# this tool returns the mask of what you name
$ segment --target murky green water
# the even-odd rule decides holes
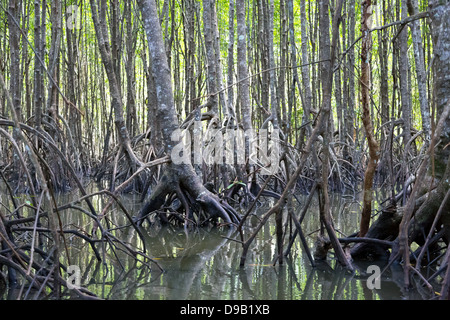
[[[401,284],[396,281],[402,278],[400,267],[391,266],[382,276],[380,289],[369,290],[366,279],[371,275],[366,273],[368,265],[378,263],[355,264],[357,271],[351,274],[344,270],[334,262],[332,253],[329,254],[329,259],[313,268],[297,239],[283,265],[273,264],[276,253],[276,243],[273,217],[255,239],[248,254],[245,267],[239,267],[242,248],[241,243],[229,239],[241,240],[239,235],[225,229],[199,229],[188,234],[181,229],[171,227],[163,228],[150,228],[144,223],[143,231],[148,255],[162,267],[163,272],[154,264],[147,265],[134,259],[118,248],[101,253],[107,257],[106,264],[97,261],[89,244],[73,235],[66,234],[66,243],[70,258],[63,263],[79,266],[82,276],[81,285],[102,298],[123,300],[132,299],[172,300],[207,299],[221,300],[240,299],[292,300],[305,299],[313,300],[330,299],[355,300],[372,299],[400,299],[411,298],[411,293],[407,294],[401,291]],[[358,224],[359,204],[340,195],[332,198],[334,218],[337,230],[344,236],[353,232]],[[119,207],[114,206],[107,215],[113,234],[133,246],[142,248],[142,241],[134,230],[126,226],[128,222]],[[79,211],[73,210],[66,210],[61,213],[65,227],[81,230],[90,230],[93,222]],[[311,250],[319,227],[317,203],[313,203],[302,225]],[[139,196],[124,196],[121,200],[129,212],[135,216],[142,205],[138,200]],[[268,201],[258,209],[247,230],[247,234],[257,222],[257,216],[263,213],[272,204]],[[92,200],[98,211],[106,205],[106,197],[94,196]],[[76,195],[65,194],[58,197],[62,204],[70,202]],[[5,194],[0,194],[2,204],[9,203]],[[286,234],[286,244],[290,234]],[[383,262],[378,265],[383,269]],[[14,295],[9,291],[9,297]]]

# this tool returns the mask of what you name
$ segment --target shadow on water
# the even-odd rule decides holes
[[[275,228],[269,222],[261,230],[248,253],[245,267],[241,268],[239,264],[242,247],[239,241],[239,235],[228,229],[198,229],[188,234],[184,230],[170,226],[162,228],[157,226],[143,228],[148,254],[164,269],[163,273],[156,267],[137,260],[118,250],[104,252],[106,264],[97,261],[89,245],[75,237],[66,236],[70,261],[61,261],[67,265],[77,265],[81,271],[81,285],[102,298],[108,299],[127,300],[149,299],[154,300],[188,300],[192,299],[237,300],[245,299],[286,300],[327,300],[422,299],[418,292],[402,292],[403,285],[399,279],[403,279],[402,266],[392,265],[382,274],[379,287],[369,289],[368,283],[371,274],[366,272],[369,265],[378,265],[383,271],[386,261],[355,262],[356,272],[351,274],[336,264],[331,251],[327,261],[320,262],[313,268],[297,239],[283,265],[272,265],[276,254]],[[358,218],[359,204],[354,201],[347,201],[340,196],[333,198],[334,218],[338,231],[345,236],[352,231]],[[128,224],[118,208],[111,210],[109,217],[113,232],[120,233],[120,238],[137,247],[142,247],[141,240],[132,228],[124,227]],[[315,236],[318,229],[318,207],[312,206],[307,218],[303,222],[309,245],[313,248]],[[67,212],[64,217],[64,224],[86,229],[90,227],[78,212]],[[134,196],[123,196],[123,202],[131,212],[138,212],[141,204]],[[249,232],[258,220],[257,216],[265,211],[271,203],[266,203],[257,210],[248,227]],[[13,299],[16,294],[13,287],[0,293],[4,299]],[[93,204],[98,208],[105,206],[104,199],[98,198]],[[65,195],[62,202],[70,201],[70,196]]]

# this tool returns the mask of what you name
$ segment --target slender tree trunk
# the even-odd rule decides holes
[[[20,15],[19,0],[9,0],[9,14],[7,14],[9,31],[10,55],[10,93],[14,109],[19,121],[22,121],[21,100],[21,87],[22,79],[20,69],[20,50],[19,46],[20,32],[18,24],[20,19],[19,13]],[[17,183],[20,184],[21,168],[18,158],[19,159],[16,151],[14,151],[12,173],[17,179]],[[13,135],[14,139],[18,140],[17,131],[15,129]]]
[[[115,63],[112,57],[112,52],[108,34],[106,19],[106,0],[101,0],[99,11],[98,2],[95,0],[90,0],[92,16],[95,28],[98,43],[103,63],[108,79],[111,98],[111,103],[114,110],[114,118],[115,126],[117,130],[120,142],[129,160],[130,165],[135,168],[136,166],[140,165],[140,163],[131,147],[129,133],[124,119],[123,112],[122,96],[120,90],[119,81],[116,72]]]
[[[132,3],[130,2],[125,4],[125,18],[127,22],[126,27],[126,53],[127,58],[126,62],[127,84],[127,118],[126,124],[131,136],[135,136],[139,129],[139,126],[137,118],[136,101],[136,74],[135,70],[136,58],[136,49],[137,33],[133,22],[132,15]]]
[[[236,115],[234,101],[234,89],[232,85],[234,82],[235,69],[234,68],[234,56],[235,34],[235,25],[234,21],[235,13],[235,0],[229,0],[229,30],[228,47],[227,68],[228,76],[227,74],[228,100],[228,120],[230,125],[234,126],[236,120]]]
[[[404,131],[403,136],[404,146],[410,140],[411,136],[411,102],[410,98],[411,96],[411,92],[408,81],[408,75],[409,63],[407,43],[408,39],[408,35],[407,28],[403,28],[399,36],[399,64],[400,86],[400,90],[402,106],[402,117],[404,121]],[[407,18],[407,13],[406,0],[401,0],[401,19]]]
[[[216,68],[215,49],[213,41],[213,30],[212,15],[213,7],[212,0],[204,0],[203,3],[203,23],[205,43],[206,54],[207,74],[207,82],[208,102],[207,100],[208,111],[210,111],[217,116],[218,113],[218,99],[216,94],[217,90],[217,79]]]
[[[354,74],[355,62],[354,48],[352,47],[347,54],[349,74],[348,77],[348,101],[346,109],[347,111],[347,115],[345,119],[346,123],[345,127],[347,130],[346,135],[347,143],[353,146],[355,138],[354,137],[355,126],[354,122],[355,98],[355,78]],[[348,5],[349,7],[349,33],[348,44],[352,45],[355,39],[355,0],[350,0]],[[354,163],[351,158],[346,158],[350,163]]]
[[[244,0],[236,0],[237,29],[237,34],[238,38],[237,43],[238,76],[238,83],[239,97],[242,121],[244,131],[252,130],[252,116],[250,104],[250,96],[249,89],[250,83],[247,60],[247,31],[245,18],[246,4]]]
[[[388,34],[386,30],[380,30],[379,34],[378,43],[379,47],[378,51],[378,55],[380,66],[380,79],[381,111],[381,125],[386,124],[389,120],[389,94],[388,71],[388,43],[387,34]],[[380,174],[382,177],[386,177],[388,173],[387,168],[389,150],[388,136],[387,131],[387,127],[382,127],[380,141],[382,145],[381,149],[385,151],[383,152],[380,167]],[[385,1],[383,1],[383,15],[386,19],[382,22],[386,25],[388,16],[387,14],[385,5]]]
[[[12,100],[14,104],[14,108],[20,122],[22,117],[21,106],[21,86],[20,61],[20,50],[19,46],[20,32],[18,24],[20,20],[20,15],[19,0],[9,0],[9,14],[7,15],[8,19],[9,32],[10,54],[11,58],[10,67],[10,72],[11,76],[10,83],[10,91]]]
[[[52,3],[52,11],[51,15],[52,25],[52,30],[51,45],[49,55],[49,59],[48,72],[58,84],[58,63],[60,54],[61,42],[62,14],[61,2],[58,0],[53,0]],[[56,97],[57,89],[53,81],[49,81],[48,88],[47,110],[50,116],[56,123],[57,119],[58,112],[57,107],[57,95]]]
[[[185,88],[186,99],[185,110],[186,116],[195,109],[196,104],[194,99],[196,98],[195,75],[195,50],[196,46],[195,39],[195,22],[196,16],[195,3],[193,0],[189,0],[185,2],[186,9],[186,15],[183,15],[185,28],[184,29],[185,34],[184,38],[186,50],[185,83],[186,81]]]
[[[308,40],[306,22],[306,6],[304,0],[300,1],[301,42],[301,54],[302,66],[301,68],[302,80],[301,84],[298,75],[297,60],[294,24],[293,0],[287,1],[289,20],[289,26],[291,62],[293,66],[292,96],[295,92],[295,87],[296,83],[299,91],[302,95],[302,105],[303,109],[302,124],[303,128],[301,129],[298,143],[300,148],[304,143],[305,132],[311,135],[312,125],[305,125],[310,119],[312,104],[312,94],[309,75],[310,71],[308,52]],[[291,121],[290,117],[288,121]]]
[[[369,24],[372,12],[372,4],[371,0],[364,0],[362,3],[362,11],[361,32],[364,36],[362,40],[361,53],[361,72],[360,83],[363,113],[362,118],[369,147],[369,158],[364,178],[363,191],[363,206],[360,227],[359,236],[362,237],[367,233],[370,223],[372,207],[373,193],[372,188],[374,175],[378,164],[379,156],[379,146],[374,136],[372,121],[370,113],[370,57],[372,42],[371,37],[371,33],[367,32],[371,26]]]
[[[274,15],[274,5],[273,0],[270,0],[269,6],[268,21],[268,43],[269,63],[270,73],[269,71],[270,81],[270,107],[273,126],[276,129],[278,129],[279,117],[279,103],[277,93],[277,86],[278,88],[275,68],[276,68],[274,53],[274,29],[273,25]]]
[[[34,11],[35,16],[34,27],[34,44],[36,52],[34,62],[34,87],[33,96],[35,120],[36,128],[40,129],[42,121],[42,78],[43,80],[41,61],[40,63],[39,57],[43,59],[41,48],[42,48],[41,41],[42,34],[41,29],[44,27],[41,24],[41,2],[37,0],[34,3],[35,10]]]
[[[419,95],[419,100],[422,119],[422,126],[426,142],[425,147],[427,146],[431,136],[431,124],[430,109],[428,104],[427,91],[427,78],[425,69],[424,50],[423,52],[422,39],[420,25],[420,21],[413,21],[411,24],[411,30],[416,70],[417,78],[417,84]],[[407,4],[410,17],[411,16],[417,14],[418,10],[417,0],[408,0]]]
[[[285,136],[287,141],[290,134],[289,130],[287,128],[287,123],[291,121],[287,116],[285,91],[287,78],[286,77],[287,69],[286,69],[288,58],[288,39],[287,18],[286,1],[281,1],[280,4],[280,63],[280,69],[278,79],[278,86],[277,91],[278,99],[280,106],[280,111],[279,124]]]
[[[333,36],[331,45],[330,46],[329,24],[330,26],[328,9],[329,5],[329,0],[324,0],[319,3],[320,21],[320,57],[324,62],[321,63],[321,71],[323,98],[323,102],[321,111],[324,115],[323,121],[318,124],[318,128],[323,137],[324,144],[323,149],[322,170],[321,189],[324,202],[324,206],[320,213],[320,217],[321,221],[324,225],[339,262],[351,270],[353,269],[342,248],[337,239],[331,216],[330,202],[328,192],[329,155],[329,142],[331,134],[329,127],[329,121],[331,110],[331,100],[333,80],[333,73],[329,72],[334,64],[336,57],[336,50],[339,33],[339,25],[343,1],[341,0],[337,3],[333,23]]]
[[[215,1],[211,1],[211,22],[213,38],[214,50],[214,65],[216,69],[216,81],[217,87],[219,94],[219,100],[221,109],[225,115],[228,111],[229,110],[227,97],[226,93],[224,89],[223,78],[223,70],[221,54],[220,49],[220,38],[217,13]]]

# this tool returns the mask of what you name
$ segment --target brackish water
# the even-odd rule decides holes
[[[282,266],[273,263],[276,253],[274,218],[270,218],[258,235],[248,253],[245,267],[239,266],[242,249],[241,243],[229,239],[240,240],[240,236],[225,229],[197,229],[187,234],[183,229],[171,227],[150,227],[143,225],[147,254],[163,268],[163,273],[151,262],[149,267],[117,249],[104,252],[106,264],[97,261],[89,244],[71,234],[65,234],[70,261],[64,256],[61,262],[78,266],[81,272],[81,285],[102,298],[124,300],[189,300],[193,299],[210,300],[239,300],[243,299],[268,300],[356,300],[421,298],[413,292],[403,293],[401,283],[402,275],[400,266],[390,266],[382,276],[379,289],[369,289],[367,267],[373,263],[383,269],[385,262],[377,261],[355,264],[356,272],[351,274],[336,264],[331,251],[328,260],[313,267],[297,239]],[[351,198],[337,195],[332,197],[332,209],[335,226],[340,236],[346,236],[355,231],[358,225],[359,203]],[[124,214],[115,206],[108,212],[108,220],[113,233],[119,238],[136,247],[142,247],[142,242],[134,229],[128,227]],[[302,225],[312,251],[319,226],[318,203],[314,200]],[[86,230],[92,229],[92,221],[79,211],[66,209],[61,214],[65,227]],[[121,197],[121,201],[130,213],[136,215],[142,205],[138,196],[126,195]],[[259,215],[263,214],[271,204],[271,200],[265,200],[255,212],[246,230],[246,237],[257,223]],[[92,201],[98,212],[106,205],[107,197],[93,196]],[[65,194],[57,196],[60,204],[72,202],[79,194]],[[3,293],[3,299],[14,298],[14,290]],[[3,191],[0,198],[3,205],[10,202]],[[301,203],[305,197],[297,196]],[[302,205],[297,205],[295,210],[299,211]],[[286,244],[289,237],[287,233]]]

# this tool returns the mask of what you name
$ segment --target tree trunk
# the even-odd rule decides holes
[[[333,80],[333,73],[329,72],[334,64],[336,57],[336,49],[339,36],[339,25],[343,1],[341,0],[337,3],[335,13],[333,20],[333,36],[331,45],[330,47],[329,22],[329,16],[328,12],[329,0],[324,0],[319,3],[320,20],[319,24],[320,30],[320,59],[323,60],[321,67],[321,74],[323,95],[323,99],[321,111],[324,116],[323,120],[318,125],[319,132],[322,134],[324,142],[323,151],[321,187],[322,195],[324,202],[323,209],[320,210],[320,217],[321,221],[324,225],[336,255],[338,262],[342,265],[346,266],[349,270],[353,269],[341,246],[337,239],[334,227],[332,221],[330,203],[328,191],[329,155],[329,143],[330,135],[329,122],[331,111],[331,99]]]
[[[408,81],[408,71],[409,67],[408,48],[408,35],[407,28],[403,28],[399,36],[399,65],[400,85],[401,103],[402,117],[404,121],[404,129],[403,136],[404,146],[410,140],[411,136],[411,92]],[[407,18],[407,13],[406,0],[401,0],[401,19]]]
[[[21,87],[22,79],[20,69],[20,50],[19,46],[20,32],[18,24],[20,19],[19,16],[20,10],[18,0],[9,0],[9,14],[7,14],[9,31],[10,54],[11,58],[10,67],[10,93],[14,109],[19,121],[22,119],[21,104]],[[12,176],[9,178],[17,180],[18,185],[20,182],[21,172],[19,158],[16,151],[14,151],[13,159]],[[17,132],[14,129],[13,135],[14,139],[18,140]]]
[[[211,1],[211,22],[213,39],[214,53],[214,65],[216,69],[216,81],[217,89],[219,93],[219,100],[221,108],[226,115],[228,111],[228,103],[227,96],[225,93],[223,81],[223,71],[222,60],[220,50],[220,39],[217,13],[215,1]]]
[[[127,22],[126,25],[126,57],[127,57],[125,65],[127,77],[127,105],[126,103],[127,114],[126,125],[132,137],[135,136],[139,129],[139,126],[137,118],[136,101],[136,74],[135,70],[136,58],[136,49],[137,33],[132,16],[132,3],[128,1],[125,5],[125,13],[124,15]]]
[[[354,122],[355,94],[355,75],[354,77],[355,59],[354,49],[353,47],[349,49],[348,56],[349,72],[348,81],[348,103],[346,108],[347,112],[346,121],[346,125],[345,125],[347,132],[346,134],[348,143],[351,147],[354,145],[354,136],[355,126]],[[353,44],[355,37],[355,21],[356,23],[355,14],[355,0],[350,0],[349,5],[349,37],[348,41],[349,45]],[[352,157],[347,159],[350,163],[353,163]]]
[[[213,19],[212,15],[213,9],[213,0],[204,0],[203,3],[203,23],[205,43],[206,53],[207,75],[207,82],[208,102],[207,100],[208,111],[211,111],[214,115],[218,115],[218,101],[216,93],[217,91],[217,77],[216,70],[215,49],[213,41]]]
[[[435,9],[431,15],[431,21],[434,55],[433,74],[434,84],[433,99],[438,117],[441,115],[449,100],[450,94],[450,83],[448,76],[450,73],[450,21],[449,17],[450,13],[450,5],[448,1],[441,5],[442,1],[433,1],[429,2],[430,9]],[[441,142],[435,147],[434,172],[437,179],[442,180],[447,164],[447,160],[450,156],[450,118],[447,118],[444,123],[444,127],[440,136]]]
[[[49,59],[48,72],[54,80],[58,83],[58,79],[57,75],[58,71],[58,64],[60,52],[61,44],[62,13],[61,5],[61,1],[52,1],[52,14],[51,18],[52,22],[52,32],[51,45],[49,55]],[[58,112],[57,107],[56,84],[52,83],[54,82],[49,80],[48,89],[47,110],[49,115],[56,124]]]
[[[279,103],[277,95],[277,83],[275,66],[274,47],[274,31],[273,27],[274,13],[274,7],[273,0],[270,0],[269,6],[268,29],[268,42],[269,62],[269,66],[270,70],[269,74],[270,80],[270,106],[272,122],[275,129],[279,129]]]
[[[250,142],[251,137],[247,135],[247,133],[253,130],[252,120],[253,118],[250,99],[250,80],[248,67],[247,46],[247,37],[246,14],[246,2],[243,0],[236,0],[236,8],[237,38],[237,51],[238,71],[237,75],[238,85],[238,96],[240,107],[240,116],[243,129],[246,134],[245,138],[245,150],[246,154],[250,155]],[[251,172],[252,165],[250,162],[247,167],[247,172]],[[242,176],[243,183],[247,182],[247,177]]]
[[[387,38],[388,34],[387,30],[380,30],[378,43],[379,47],[378,51],[378,55],[380,66],[380,87],[379,87],[381,98],[381,119],[379,127],[381,128],[380,141],[382,153],[379,165],[380,170],[379,175],[380,179],[385,180],[391,175],[388,171],[390,161],[389,157],[390,153],[390,146],[388,138],[389,136],[388,131],[388,127],[380,127],[389,121],[389,93],[388,72],[389,42]],[[385,17],[381,24],[387,24],[388,18],[387,10],[385,5],[385,1],[383,1],[383,17]]]
[[[19,13],[20,13],[19,1],[15,0],[9,0],[9,11],[11,13],[7,15],[8,19],[9,33],[10,53],[11,57],[10,70],[11,77],[10,82],[10,92],[12,96],[12,100],[14,104],[14,108],[20,122],[21,120],[21,85],[20,62],[20,50],[19,45],[20,33],[19,26],[15,23],[19,23],[20,19]]]
[[[422,126],[424,133],[426,143],[425,144],[425,148],[430,140],[431,134],[431,120],[428,102],[427,93],[427,80],[425,68],[425,64],[420,25],[420,21],[412,21],[410,27],[411,25],[411,30],[416,70],[417,78],[417,84],[419,95],[419,100],[422,119]],[[409,15],[412,16],[418,13],[418,9],[417,0],[408,0],[407,4],[408,6]]]
[[[41,20],[41,5],[40,1],[35,1],[35,8],[34,15],[35,13],[34,30],[34,44],[36,52],[34,62],[34,87],[33,96],[35,120],[36,128],[40,129],[42,121],[42,113],[43,98],[42,96],[43,92],[42,78],[43,80],[42,70],[43,72],[41,63],[39,59],[43,59],[43,47],[42,42],[46,41],[42,37],[42,31],[44,23]]]
[[[235,0],[229,0],[229,30],[228,32],[229,36],[228,41],[227,72],[227,83],[228,91],[227,89],[228,99],[228,110],[227,112],[229,124],[230,126],[234,126],[236,122],[236,116],[234,100],[234,89],[232,85],[234,82],[234,76],[235,72],[234,65],[234,55],[235,33],[235,26],[234,22],[235,12]]]
[[[102,60],[108,79],[111,98],[111,104],[114,111],[114,121],[118,134],[120,143],[128,158],[130,166],[135,169],[140,163],[132,149],[128,130],[124,119],[123,112],[122,94],[121,94],[118,76],[116,73],[116,66],[112,56],[112,52],[108,34],[106,18],[106,9],[107,5],[105,0],[101,0],[99,12],[97,0],[90,0],[92,16]]]
[[[360,83],[363,113],[362,118],[369,147],[369,158],[364,178],[363,191],[363,206],[360,227],[359,236],[362,237],[366,234],[369,228],[372,208],[372,201],[373,197],[372,192],[373,179],[377,167],[379,156],[379,148],[378,143],[374,138],[372,121],[370,113],[370,67],[371,37],[371,33],[367,31],[372,27],[369,24],[372,12],[372,4],[371,0],[364,0],[362,4],[363,11],[361,25],[361,33],[366,35],[362,38],[361,57],[361,74]]]
[[[238,68],[239,96],[242,121],[244,131],[251,130],[252,128],[252,117],[250,105],[250,95],[249,90],[250,82],[247,61],[247,31],[245,17],[246,2],[242,0],[236,0],[237,29],[238,40],[237,41],[237,52]]]
[[[167,57],[165,53],[161,27],[158,18],[156,4],[154,0],[138,0],[138,4],[142,15],[144,28],[147,36],[153,75],[158,103],[158,108],[156,117],[161,126],[165,153],[170,156],[174,148],[172,139],[172,135],[179,127],[176,115],[171,82],[171,76],[167,61]],[[218,217],[223,219],[225,223],[235,223],[239,221],[238,215],[229,206],[225,209],[224,205],[220,203],[218,197],[213,194],[204,187],[190,163],[179,164],[172,162],[165,168],[163,177],[153,191],[148,202],[142,209],[140,213],[140,219],[144,218],[150,213],[160,208],[169,192],[175,191],[183,204],[186,212],[186,218],[191,218],[190,214],[191,210],[187,202],[185,192],[210,215],[208,216],[212,218]],[[160,217],[162,222],[167,222],[163,213]],[[142,224],[142,220],[138,223]]]

